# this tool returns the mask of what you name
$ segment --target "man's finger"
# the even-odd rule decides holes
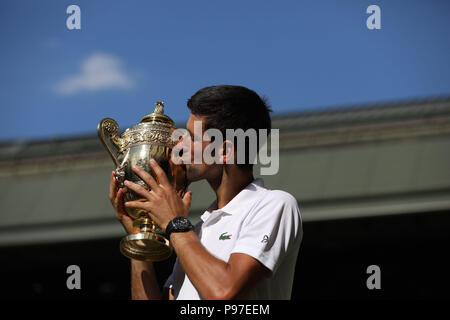
[[[144,198],[148,200],[152,200],[152,196],[148,190],[142,186],[127,180],[125,180],[124,184],[130,189],[132,190],[143,197]]]
[[[110,179],[109,194],[109,198],[112,202],[115,199],[117,190],[117,184],[114,176],[114,172],[113,170]]]
[[[151,189],[152,190],[156,192],[156,191],[159,187],[157,183],[153,177],[148,172],[141,168],[136,166],[133,166],[132,169]]]
[[[125,214],[124,210],[121,210],[121,206],[123,208],[122,200],[123,194],[124,192],[122,188],[120,188],[116,195],[114,199],[113,205],[116,211],[118,218],[120,218]]]
[[[125,192],[123,188],[120,188],[116,195],[115,199],[114,204],[115,209],[122,214],[126,214],[125,209],[123,203],[123,198],[124,192]]]
[[[133,201],[129,201],[124,203],[125,206],[129,208],[133,208],[140,209],[146,211],[149,217],[156,223],[157,220],[156,219],[157,217],[153,215],[152,211],[154,208],[154,204],[150,201],[143,201],[135,200]]]
[[[152,211],[151,210],[151,202],[147,201],[143,201],[135,200],[133,201],[129,201],[124,203],[125,206],[131,208],[135,208],[144,210],[148,212]]]
[[[154,159],[150,159],[150,163],[151,167],[157,178],[159,183],[164,186],[167,187],[171,187],[171,185],[164,171]]]
[[[192,197],[192,191],[188,191],[184,196],[182,199],[184,205],[186,210],[189,210],[191,205]]]

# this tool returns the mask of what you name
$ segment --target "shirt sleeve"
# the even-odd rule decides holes
[[[283,259],[297,243],[302,241],[302,225],[300,211],[296,200],[293,196],[286,192],[277,190],[272,190],[255,208],[244,221],[234,248],[232,249],[231,253],[243,253],[252,256],[273,272],[275,272]]]

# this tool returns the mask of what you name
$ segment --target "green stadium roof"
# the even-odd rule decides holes
[[[280,128],[280,167],[277,175],[263,177],[266,186],[272,189],[282,189],[294,195],[299,203],[303,221],[311,221],[446,210],[450,209],[450,97],[430,99],[323,109],[274,116],[272,128]],[[11,141],[0,143],[0,246],[5,246],[119,237],[124,234],[107,199],[109,177],[114,165],[95,134],[87,136],[53,139],[37,141]],[[198,221],[199,216],[214,199],[214,194],[205,181],[189,186],[193,193],[191,216],[194,221]],[[256,175],[259,171],[257,166],[254,171]]]

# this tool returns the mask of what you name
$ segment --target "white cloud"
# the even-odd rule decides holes
[[[122,68],[121,60],[111,55],[102,53],[95,53],[84,60],[81,64],[81,70],[76,74],[68,76],[55,86],[55,91],[61,94],[68,95],[84,91],[94,91],[106,89],[129,89],[134,86],[134,82],[129,75],[127,75]]]

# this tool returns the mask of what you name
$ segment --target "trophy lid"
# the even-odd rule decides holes
[[[155,103],[155,107],[154,112],[145,116],[141,119],[140,123],[151,122],[159,122],[168,124],[172,126],[174,126],[174,122],[171,118],[164,114],[164,102],[158,101]]]

